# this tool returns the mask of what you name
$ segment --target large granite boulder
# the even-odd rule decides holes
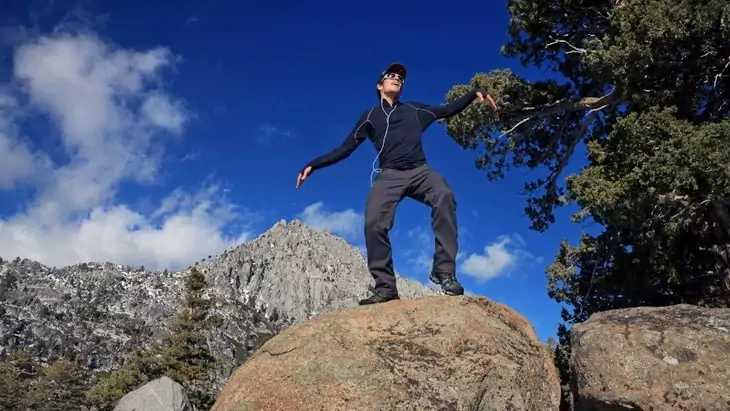
[[[557,411],[559,404],[560,386],[550,353],[537,338],[532,327],[524,317],[507,307],[483,297],[465,297],[434,296],[362,307],[344,308],[293,326],[270,340],[230,377],[213,407],[212,411],[233,410],[348,410],[386,411],[407,410]]]

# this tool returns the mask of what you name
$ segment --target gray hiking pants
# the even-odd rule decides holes
[[[375,291],[386,296],[397,295],[396,281],[394,273],[391,246],[388,234],[393,225],[396,207],[404,197],[409,197],[429,206],[431,210],[432,227],[435,239],[435,246],[432,271],[438,273],[455,273],[455,260],[458,248],[457,235],[456,202],[452,191],[442,176],[427,165],[423,165],[414,169],[401,171],[392,169],[386,169],[380,173],[374,182],[366,201],[365,220],[365,237],[369,270],[375,281]]]

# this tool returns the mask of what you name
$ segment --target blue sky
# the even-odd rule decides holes
[[[12,0],[0,13],[0,248],[7,259],[19,254],[54,266],[85,260],[106,260],[149,267],[180,267],[262,233],[278,220],[298,218],[342,236],[357,247],[363,245],[362,216],[375,150],[367,141],[347,160],[312,175],[301,189],[295,190],[296,175],[306,162],[338,146],[364,109],[375,104],[373,89],[378,73],[393,61],[405,62],[410,71],[403,98],[438,105],[452,84],[467,83],[475,73],[506,67],[534,81],[545,75],[502,57],[498,50],[506,40],[507,2],[449,3],[449,7],[415,1],[342,3],[320,2],[316,8],[297,2],[170,1],[122,2]],[[541,340],[555,334],[561,308],[547,297],[544,270],[564,237],[575,241],[581,229],[568,221],[568,209],[558,212],[558,222],[546,233],[531,232],[520,193],[524,179],[535,175],[519,169],[500,182],[490,182],[474,165],[475,153],[461,149],[446,134],[442,125],[434,124],[423,136],[428,162],[446,178],[456,194],[461,232],[460,279],[468,290],[508,304],[532,321]],[[406,199],[398,209],[392,239],[397,271],[426,283],[433,244],[428,207]]]

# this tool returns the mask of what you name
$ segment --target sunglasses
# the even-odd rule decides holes
[[[394,73],[387,73],[383,75],[382,79],[396,79],[402,83],[406,82],[405,81],[405,79],[400,74]]]

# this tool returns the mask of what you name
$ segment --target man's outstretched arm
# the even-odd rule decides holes
[[[297,188],[305,178],[315,170],[330,166],[350,156],[361,143],[369,136],[372,131],[372,124],[369,119],[370,110],[366,110],[362,114],[351,132],[347,136],[341,145],[330,152],[314,159],[305,165],[301,171],[298,179]]]
[[[473,88],[467,93],[455,100],[447,104],[427,106],[419,107],[423,110],[429,112],[437,119],[447,118],[457,114],[464,110],[475,98],[479,97],[481,100],[488,99],[494,108],[497,108],[495,103],[483,88]]]

